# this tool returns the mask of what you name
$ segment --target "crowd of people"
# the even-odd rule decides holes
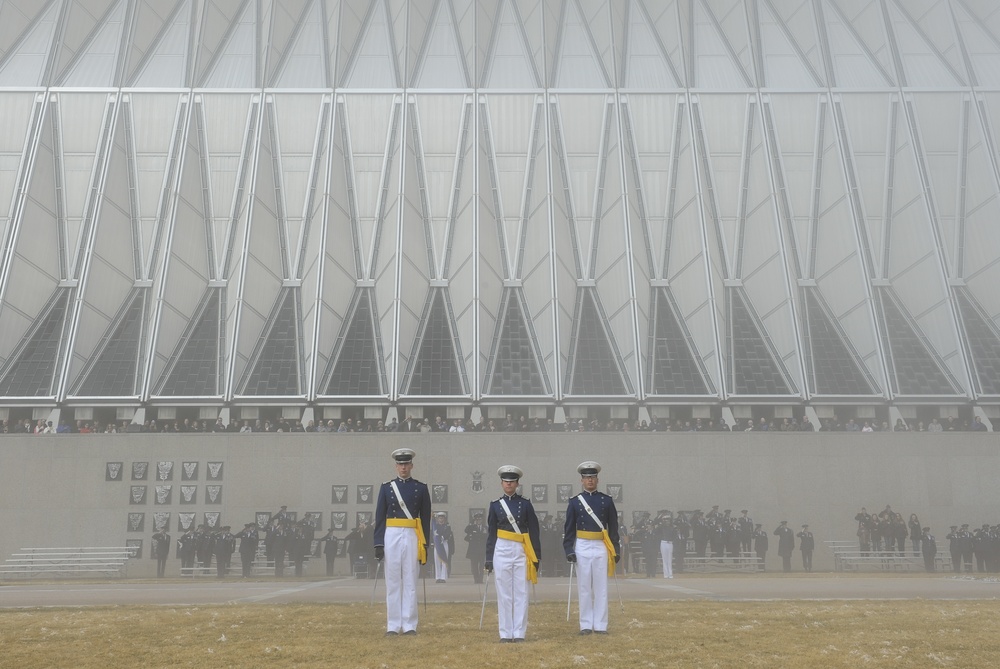
[[[255,522],[247,522],[239,533],[233,534],[230,526],[211,527],[206,524],[188,528],[177,540],[176,553],[180,560],[180,575],[191,576],[196,570],[211,571],[214,562],[218,578],[225,578],[232,570],[232,556],[238,552],[241,560],[241,573],[244,578],[252,576],[254,564],[262,558],[273,567],[275,576],[284,576],[286,567],[293,566],[296,577],[304,575],[304,564],[312,557],[325,556],[327,577],[334,574],[335,560],[340,548],[340,541],[333,533],[333,527],[316,542],[316,526],[309,517],[296,520],[287,511],[287,506],[283,506],[262,526]],[[152,557],[158,560],[157,577],[165,577],[165,566],[171,550],[171,538],[166,528],[160,527],[152,536]],[[359,542],[366,542],[370,553],[370,536],[355,536],[359,544],[348,544],[348,550],[360,551]]]
[[[907,550],[907,540],[912,553],[923,555],[926,571],[935,571],[935,559],[939,550],[937,538],[931,533],[931,528],[922,524],[916,513],[911,513],[907,519],[900,513],[893,511],[889,504],[879,513],[868,513],[864,506],[855,517],[861,555],[903,555]],[[1000,572],[1000,525],[985,524],[973,530],[967,523],[952,526],[946,536],[952,569],[956,573],[964,572],[993,573]]]
[[[782,560],[783,571],[788,572],[792,570],[791,558],[798,538],[804,571],[811,571],[815,539],[806,523],[797,534],[782,520],[773,532],[764,529],[762,524],[754,522],[746,508],[737,516],[728,509],[720,511],[716,504],[707,514],[701,510],[672,512],[668,510],[660,510],[655,517],[647,513],[632,526],[627,550],[632,554],[631,569],[652,578],[661,572],[667,579],[684,570],[686,558],[737,558],[749,556],[757,557],[757,570],[764,572],[771,536],[778,536],[778,553]]]
[[[821,418],[819,428],[807,417],[775,419],[740,419],[732,427],[723,419],[694,419],[608,420],[568,418],[565,423],[556,423],[551,419],[506,416],[501,420],[481,418],[478,422],[470,419],[416,418],[408,415],[404,421],[355,418],[299,421],[284,418],[224,421],[221,417],[214,421],[193,419],[161,420],[152,419],[133,426],[129,421],[111,422],[102,425],[92,421],[61,421],[57,424],[44,420],[4,420],[0,426],[0,434],[111,434],[131,432],[152,433],[340,433],[521,432],[817,432],[987,432],[989,427],[977,416],[965,421],[954,417],[907,422],[900,418],[891,427],[888,421],[830,418]]]

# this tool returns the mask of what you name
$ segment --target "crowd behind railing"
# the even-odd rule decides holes
[[[898,418],[892,427],[888,421],[830,418],[821,418],[819,428],[807,417],[774,419],[738,419],[732,427],[723,419],[666,419],[636,420],[614,419],[606,420],[569,418],[563,423],[556,423],[551,419],[506,416],[502,419],[481,419],[477,422],[470,419],[416,418],[408,416],[403,421],[355,418],[299,421],[285,418],[223,421],[221,417],[215,421],[194,419],[160,420],[153,419],[137,425],[126,421],[103,423],[83,420],[54,422],[43,419],[3,420],[0,430],[3,434],[33,434],[38,435],[65,434],[168,433],[322,433],[395,432],[416,433],[442,432],[453,433],[476,432],[791,432],[844,432],[859,433],[890,432],[987,432],[987,426],[978,415],[967,421],[952,417],[943,419],[933,418],[928,422],[918,420],[908,422]]]
[[[923,525],[916,513],[911,513],[907,521],[902,513],[893,511],[889,504],[879,513],[868,513],[864,506],[855,517],[860,556],[882,556],[905,555],[908,539],[912,553],[923,554],[927,571],[934,571],[933,557],[944,548],[931,532],[931,527]],[[953,572],[1000,573],[1000,524],[991,525],[986,523],[975,529],[970,529],[969,523],[952,525],[945,538]]]

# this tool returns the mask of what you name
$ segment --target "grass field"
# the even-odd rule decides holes
[[[911,601],[767,602],[626,602],[624,615],[613,605],[608,637],[577,637],[575,618],[567,623],[565,605],[544,602],[531,607],[527,644],[498,644],[495,604],[488,605],[482,632],[479,628],[479,604],[433,604],[422,614],[418,637],[384,638],[384,608],[364,604],[294,605],[231,605],[196,607],[141,607],[61,608],[0,611],[0,667],[15,669],[46,668],[100,669],[150,667],[240,668],[437,668],[508,667],[550,669],[590,667],[818,667],[962,667],[981,669],[1000,666],[1000,602],[993,600],[965,601]]]

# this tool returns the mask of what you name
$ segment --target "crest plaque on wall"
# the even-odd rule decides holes
[[[169,461],[161,461],[157,463],[156,479],[160,481],[171,481],[173,477],[173,462]]]
[[[218,481],[223,479],[223,462],[207,462],[207,480]]]
[[[167,505],[171,504],[172,489],[172,485],[155,485],[155,505]]]
[[[205,485],[205,503],[214,505],[222,503],[222,485]]]
[[[434,504],[448,504],[448,485],[444,484],[434,484],[432,487],[432,500]]]
[[[122,470],[123,462],[106,462],[106,481],[118,481],[122,480]]]
[[[144,522],[145,512],[130,512],[128,515],[127,532],[144,532]]]
[[[346,504],[348,495],[348,485],[332,485],[332,504]]]
[[[130,552],[132,558],[141,559],[142,557],[142,549],[143,539],[125,539],[125,546]]]
[[[129,504],[134,505],[146,504],[146,486],[134,486],[130,486],[130,491]]]

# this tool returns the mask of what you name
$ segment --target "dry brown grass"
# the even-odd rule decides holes
[[[575,621],[565,622],[565,605],[542,603],[531,607],[527,644],[511,645],[497,643],[495,603],[488,607],[483,631],[478,630],[480,607],[474,604],[438,604],[421,613],[420,634],[414,638],[384,638],[384,609],[361,604],[299,605],[241,605],[193,607],[129,607],[11,610],[0,612],[0,666],[21,669],[59,667],[112,669],[120,667],[273,668],[313,667],[350,668],[438,668],[508,667],[549,669],[591,667],[817,667],[964,667],[980,669],[1000,665],[1000,601],[910,601],[790,602],[627,602],[625,616],[613,607],[611,633],[606,637],[577,637]]]

